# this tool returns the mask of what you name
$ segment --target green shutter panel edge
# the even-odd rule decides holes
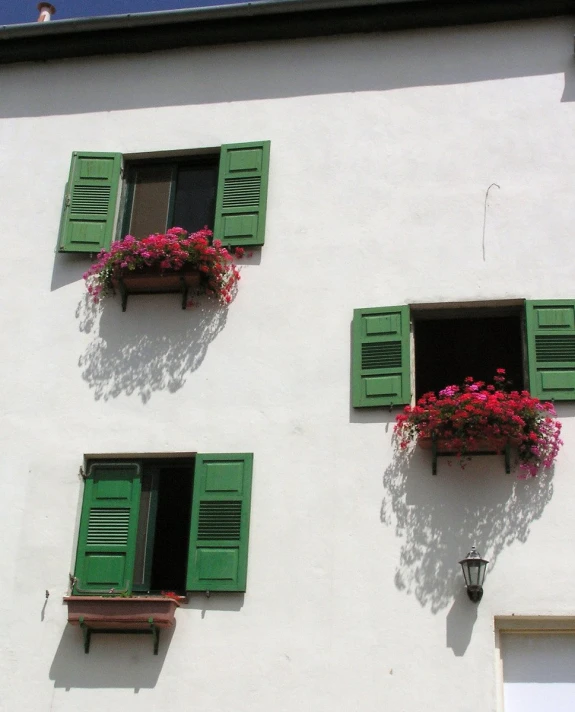
[[[362,407],[389,406],[407,404],[411,402],[410,364],[410,311],[409,306],[355,309],[352,330],[352,405],[357,408]]]
[[[98,595],[110,593],[131,593],[141,490],[141,469],[138,463],[123,462],[119,463],[97,463],[92,465],[85,481],[75,572],[74,595]]]
[[[241,592],[246,591],[250,510],[253,455],[248,453],[228,454],[200,454],[196,455],[186,590],[191,591],[234,591]]]
[[[222,145],[221,149],[219,169],[214,230],[214,238],[219,239],[226,247],[255,247],[264,245],[270,147],[270,141]]]
[[[73,152],[72,157],[69,178],[65,194],[58,246],[59,252],[84,253],[96,253],[103,249],[108,249],[112,243],[116,208],[122,160],[122,153]]]
[[[527,300],[526,305],[526,323],[529,371],[529,387],[532,395],[545,400],[575,400],[575,300]]]

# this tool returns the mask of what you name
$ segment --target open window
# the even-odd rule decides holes
[[[164,233],[169,227],[178,226],[189,232],[196,232],[206,226],[213,228],[215,218],[219,155],[217,153],[204,156],[185,157],[169,161],[165,159],[145,160],[126,162],[126,203],[123,212],[123,220],[122,235],[131,234],[139,239],[155,233]]]
[[[523,337],[524,331],[521,305],[503,307],[424,309],[411,308],[414,348],[415,399],[430,391],[436,392],[448,385],[461,385],[466,377],[471,376],[475,379],[490,383],[498,368],[504,368],[510,388],[522,391],[526,379],[524,375],[525,350]]]
[[[222,145],[219,149],[129,156],[118,153],[73,152],[69,177],[65,193],[58,248],[60,252],[95,253],[109,248],[114,239],[120,239],[129,233],[142,237],[177,226],[192,232],[207,226],[223,244],[229,247],[245,246],[256,247],[264,244],[270,145],[269,141]]]
[[[120,459],[88,458],[74,580],[73,595],[136,594],[152,594],[167,590],[182,593],[186,591],[246,591],[252,463],[252,454],[197,455],[190,457]]]
[[[410,404],[414,388],[417,398],[427,391],[437,391],[447,385],[462,383],[465,377],[472,376],[477,380],[491,381],[497,368],[505,368],[512,387],[519,390],[527,387],[534,396],[547,400],[575,400],[575,300],[549,300],[491,304],[449,305],[420,305],[358,309],[354,311],[352,354],[352,402],[354,407],[389,406]]]

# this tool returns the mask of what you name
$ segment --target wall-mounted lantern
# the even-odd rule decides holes
[[[476,604],[481,600],[483,593],[483,584],[488,560],[484,560],[473,545],[471,550],[464,559],[459,562],[461,564],[466,585],[468,597]]]

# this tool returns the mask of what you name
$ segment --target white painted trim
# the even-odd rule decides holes
[[[507,634],[519,635],[526,634],[532,635],[539,634],[575,635],[575,616],[560,616],[530,615],[524,616],[504,615],[494,617],[495,655],[496,703],[496,712],[505,712],[504,703],[504,689],[503,660],[501,652],[501,634]]]

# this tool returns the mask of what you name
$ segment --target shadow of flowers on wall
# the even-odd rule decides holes
[[[205,301],[185,311],[179,308],[173,294],[160,297],[140,297],[129,304],[128,312],[123,313],[117,304],[108,304],[101,310],[91,304],[87,297],[80,303],[76,312],[80,330],[87,334],[93,334],[93,338],[79,359],[82,376],[94,393],[96,400],[114,398],[121,394],[137,394],[145,404],[155,391],[164,390],[175,392],[185,384],[187,376],[201,365],[210,344],[224,327],[227,319],[227,309],[214,302]],[[153,319],[149,313],[153,308]]]
[[[403,540],[395,578],[397,588],[414,595],[422,606],[429,606],[434,614],[453,601],[454,583],[461,575],[458,562],[474,543],[493,568],[500,552],[515,541],[526,542],[532,522],[540,517],[553,492],[550,472],[528,480],[519,480],[512,474],[504,475],[503,456],[474,457],[463,471],[454,458],[440,458],[437,477],[431,476],[431,454],[415,448],[410,455],[397,455],[384,472],[383,482],[385,493],[381,509],[381,522],[395,527],[397,536]]]

